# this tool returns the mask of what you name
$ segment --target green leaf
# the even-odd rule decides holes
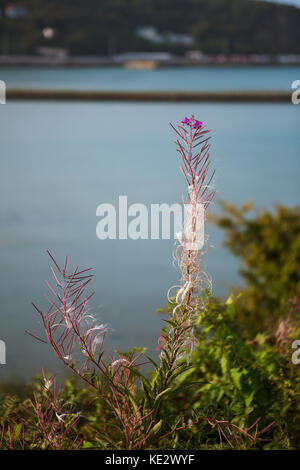
[[[160,401],[162,397],[166,395],[172,391],[172,388],[170,387],[166,389],[159,393],[156,397],[154,402],[154,406],[155,408]]]
[[[159,365],[149,356],[145,355],[145,356],[152,364],[155,368],[157,370],[159,369]]]
[[[13,432],[12,435],[14,440],[20,439],[19,438],[21,433],[22,427],[22,423],[20,423],[16,424],[13,428]]]
[[[233,303],[234,299],[234,295],[232,292],[226,301],[225,304],[227,305],[231,305]]]
[[[228,367],[228,358],[226,356],[222,356],[221,360],[220,362],[223,375],[225,375],[227,371]]]
[[[162,426],[163,420],[161,419],[158,423],[157,422],[153,428],[152,427],[151,434],[156,434],[160,430]]]
[[[254,394],[255,394],[255,390],[253,390],[245,399],[245,404],[247,408],[250,406],[253,400]]]
[[[240,390],[241,390],[241,386],[240,382],[241,376],[245,374],[247,372],[244,370],[241,371],[237,368],[232,368],[230,372],[234,385]]]
[[[94,446],[94,444],[90,442],[85,440],[85,442],[84,440],[82,446],[84,449],[93,448]]]

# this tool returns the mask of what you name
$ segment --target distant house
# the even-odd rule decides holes
[[[299,64],[300,62],[300,55],[290,54],[286,54],[284,55],[278,55],[277,57],[277,61],[281,64]]]
[[[151,26],[141,26],[136,30],[136,34],[143,39],[155,44],[165,44],[182,45],[187,46],[193,44],[194,40],[192,36],[185,34],[180,34],[172,32],[168,32],[168,31],[160,33],[157,31],[155,27]]]
[[[261,64],[267,64],[272,62],[272,56],[269,54],[251,54],[250,57],[250,59],[252,63]]]
[[[164,32],[165,42],[171,44],[175,44],[179,45],[188,46],[193,44],[194,40],[192,36],[185,34],[179,34],[171,32],[166,32],[165,34]]]
[[[157,32],[156,28],[152,26],[142,26],[138,28],[136,32],[137,36],[141,37],[141,38],[153,43],[159,44],[164,42],[164,38],[161,34]]]
[[[36,50],[37,54],[47,58],[55,59],[60,60],[65,60],[68,56],[68,50],[64,48],[52,47],[45,46],[41,46],[36,48]]]
[[[206,55],[200,51],[196,50],[188,50],[185,55],[186,59],[192,62],[202,62],[206,61]]]

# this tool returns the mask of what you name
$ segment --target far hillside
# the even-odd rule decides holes
[[[1,49],[3,53],[18,54],[35,54],[39,47],[48,47],[64,48],[72,55],[108,55],[131,51],[163,51],[183,54],[188,50],[200,50],[204,53],[219,53],[300,54],[300,8],[276,3],[252,0],[60,0],[19,0],[15,2],[0,0],[1,15],[0,22]]]

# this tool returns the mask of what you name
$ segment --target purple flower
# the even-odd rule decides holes
[[[195,129],[201,129],[201,128],[203,124],[201,121],[197,120],[194,119],[194,116],[190,117],[192,118],[185,117],[181,122],[182,125],[187,125]]]
[[[184,120],[181,121],[181,122],[184,126],[185,124],[189,125],[190,123],[190,119],[187,117],[185,117]]]
[[[202,127],[203,123],[197,120],[195,120],[193,124],[193,128],[196,129],[200,129]]]

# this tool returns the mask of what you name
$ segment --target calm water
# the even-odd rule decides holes
[[[289,90],[293,81],[300,78],[300,67],[292,66],[286,67],[266,66],[250,67],[252,66],[232,67],[225,67],[167,68],[152,70],[132,70],[117,68],[39,68],[30,67],[10,68],[0,68],[0,79],[5,81],[8,88],[24,88],[69,89],[134,90],[199,90],[203,91],[210,90],[252,90],[256,89],[263,90]]]
[[[101,241],[96,238],[96,206],[103,202],[116,203],[119,195],[127,195],[129,204],[137,202],[148,204],[179,201],[185,189],[183,179],[178,169],[179,164],[168,123],[178,121],[185,115],[193,112],[199,118],[208,122],[214,136],[212,154],[213,164],[217,168],[216,187],[220,198],[240,204],[251,198],[258,206],[271,208],[276,201],[292,206],[299,202],[300,107],[295,105],[237,104],[153,104],[10,102],[0,108],[1,141],[0,182],[1,203],[0,210],[0,268],[1,272],[0,295],[0,338],[6,341],[8,354],[7,365],[0,367],[0,376],[17,375],[28,377],[44,367],[48,370],[55,370],[58,364],[47,348],[24,333],[25,328],[40,335],[38,318],[30,304],[32,300],[43,308],[47,305],[44,296],[47,291],[44,280],[50,277],[45,249],[50,249],[60,263],[66,253],[74,264],[94,267],[95,273],[93,284],[96,294],[92,301],[93,311],[100,321],[107,322],[114,331],[109,336],[109,343],[121,348],[146,345],[153,351],[162,321],[153,311],[165,304],[167,290],[180,277],[171,264],[172,241],[131,241]],[[206,257],[208,271],[212,277],[214,293],[227,294],[232,283],[237,282],[237,262],[222,246],[222,235],[214,229],[208,228],[214,247]]]

